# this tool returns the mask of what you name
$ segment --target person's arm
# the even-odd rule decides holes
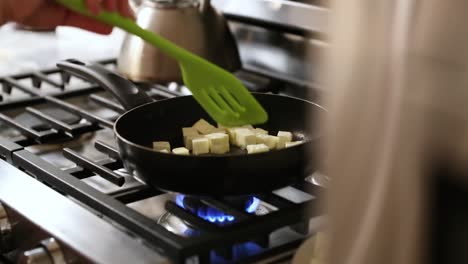
[[[5,8],[2,6],[4,5],[3,1],[0,1],[0,26],[1,26],[6,23],[6,20],[7,22],[4,12],[5,14]]]
[[[108,34],[112,31],[112,27],[105,25],[85,16],[69,11],[58,4],[53,0],[0,0],[0,25],[10,21],[33,27],[46,28],[53,28],[62,25],[78,27],[98,33],[104,34]],[[96,13],[103,9],[110,11],[115,11],[127,17],[132,17],[133,15],[129,6],[128,0],[85,0],[87,7],[91,12]]]

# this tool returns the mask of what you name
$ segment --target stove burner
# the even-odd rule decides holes
[[[158,218],[157,222],[171,232],[183,237],[191,237],[198,236],[204,232],[195,228],[179,217],[169,212],[166,212]],[[269,213],[274,210],[274,209],[267,206],[261,202],[258,198],[252,197],[231,199],[231,202],[242,204],[242,208],[245,208],[246,212],[257,215],[264,215]],[[199,211],[206,213],[209,207],[201,203],[199,199],[193,197],[182,195],[176,195],[175,201],[177,205],[191,212],[195,212],[195,208],[200,209]],[[200,217],[210,222],[222,225],[223,224],[227,224],[235,221],[235,217],[223,213],[211,207],[209,210],[209,217],[205,214],[204,216],[202,212]],[[212,214],[214,210],[217,214]],[[220,222],[224,220],[224,222]]]
[[[200,232],[199,230],[195,230],[190,226],[183,220],[176,216],[168,212],[166,212],[158,219],[158,223],[169,231],[177,235],[184,237],[192,237],[196,236],[201,233]]]
[[[216,252],[215,250],[210,253],[210,262],[213,263],[230,263],[232,262],[228,260],[237,260],[244,259],[244,258],[256,255],[265,250],[260,246],[254,242],[245,242],[247,243],[236,244],[232,246],[232,255],[228,257],[224,256],[220,253],[222,252]]]
[[[232,222],[235,220],[235,216],[230,215],[211,207],[204,204],[198,199],[179,194],[176,197],[176,204],[181,207],[212,223],[218,223],[220,224]],[[260,204],[260,200],[252,196],[251,197],[245,198],[236,199],[236,204],[245,211],[250,214],[254,213]]]

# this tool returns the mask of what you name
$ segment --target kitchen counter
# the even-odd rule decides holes
[[[80,29],[69,27],[58,27],[55,31],[45,32],[36,32],[17,29],[15,24],[9,23],[0,28],[0,76],[53,67],[57,61],[69,58],[78,58],[82,60],[97,60],[113,58],[118,56],[124,35],[122,31],[115,29],[111,35],[100,35]]]

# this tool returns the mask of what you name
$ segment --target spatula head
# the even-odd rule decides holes
[[[238,126],[252,124],[252,125],[265,123],[268,119],[267,113],[255,98],[241,82],[233,75],[229,72],[209,62],[194,57],[189,60],[179,61],[182,72],[185,85],[190,89],[194,97],[210,116],[217,122],[226,126]]]

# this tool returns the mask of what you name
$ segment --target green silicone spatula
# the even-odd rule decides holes
[[[178,61],[182,74],[185,86],[189,88],[196,100],[215,121],[226,126],[237,126],[251,124],[258,124],[265,123],[268,118],[267,113],[254,97],[236,77],[229,72],[206,60],[178,46],[166,39],[150,31],[144,29],[139,26],[133,21],[120,15],[116,12],[110,12],[102,11],[97,15],[92,14],[87,8],[83,0],[57,0],[57,2],[74,11],[93,18],[99,21],[122,29],[141,38],[159,49],[169,56]]]

